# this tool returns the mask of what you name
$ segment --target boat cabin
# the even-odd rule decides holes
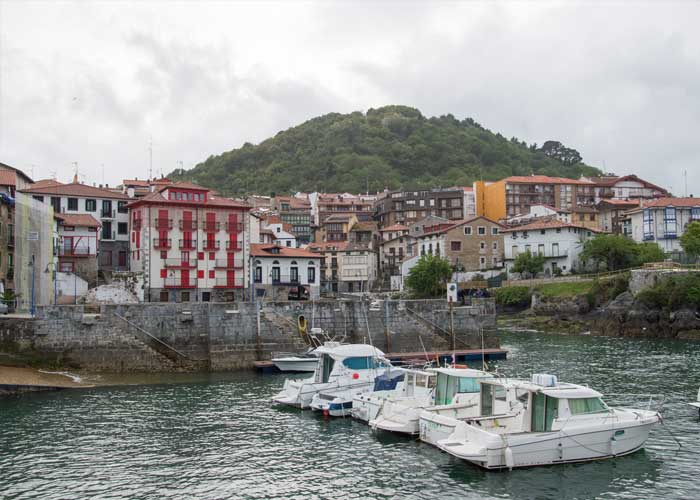
[[[312,352],[319,357],[319,364],[316,370],[314,382],[319,383],[327,383],[339,377],[349,376],[355,379],[364,380],[375,375],[374,370],[389,367],[390,363],[385,359],[382,351],[370,345],[358,344],[345,345],[328,342]]]
[[[493,432],[503,433],[526,432],[548,432],[560,429],[566,423],[573,419],[577,420],[591,416],[599,417],[601,413],[610,413],[609,409],[602,399],[602,394],[587,387],[574,384],[559,383],[554,376],[533,375],[532,381],[508,379],[490,379],[481,380],[480,417],[472,419],[474,423]]]
[[[431,368],[426,371],[436,374],[436,383],[435,406],[441,406],[459,403],[459,395],[477,394],[481,391],[479,381],[493,377],[491,375],[479,370],[451,368]]]

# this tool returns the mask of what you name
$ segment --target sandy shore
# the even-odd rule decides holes
[[[82,382],[78,377],[73,374],[63,374],[49,370],[40,370],[28,368],[0,366],[0,384],[19,385],[44,386],[72,388],[89,387],[93,385]]]

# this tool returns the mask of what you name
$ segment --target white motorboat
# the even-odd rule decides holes
[[[687,404],[698,409],[700,414],[700,388],[698,391],[697,397],[697,401],[688,403]]]
[[[487,469],[510,468],[587,461],[619,456],[635,452],[644,446],[652,426],[661,420],[657,411],[620,408],[610,408],[603,402],[601,394],[585,386],[558,382],[555,376],[547,375],[533,375],[532,380],[492,379],[481,379],[479,415],[456,420],[454,432],[446,438],[437,441],[437,446],[443,451]]]
[[[480,380],[494,377],[490,373],[476,369],[444,367],[428,369],[427,371],[437,374],[436,387],[433,402],[410,412],[412,428],[416,434],[420,434],[420,439],[430,444],[437,445],[437,441],[445,438],[453,433],[457,420],[478,415],[478,405],[480,397]],[[383,425],[389,427],[389,423]]]
[[[271,359],[272,363],[282,372],[315,372],[318,362],[318,357],[311,352],[304,355],[281,355]]]
[[[366,394],[387,394],[393,391],[396,387],[401,385],[405,375],[405,370],[401,368],[396,368],[388,367],[385,371],[375,377],[373,384],[368,384],[363,387],[353,387],[342,389],[335,389],[325,390],[319,393],[314,397],[310,406],[312,409],[324,412],[324,414],[336,417],[342,417],[351,415],[353,411],[354,403],[357,397]]]
[[[337,391],[353,389],[359,391],[373,386],[375,377],[383,373],[390,364],[384,357],[383,352],[370,345],[362,344],[341,344],[337,342],[328,342],[311,352],[316,356],[318,361],[313,376],[304,379],[286,380],[282,389],[272,400],[277,403],[289,405],[304,409],[309,408],[315,395],[323,391]]]
[[[406,370],[403,382],[392,391],[381,391],[359,395],[353,401],[353,416],[368,423],[372,428],[410,434],[418,434],[418,418],[421,408],[432,405],[435,383],[435,373],[419,370]]]

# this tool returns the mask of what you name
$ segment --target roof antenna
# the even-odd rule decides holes
[[[688,197],[687,175],[687,169],[685,169],[684,172],[684,197]]]
[[[153,149],[153,147],[152,134],[149,139],[149,180],[153,180],[152,171]]]

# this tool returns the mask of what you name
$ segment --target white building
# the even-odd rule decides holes
[[[463,187],[464,193],[463,214],[463,218],[466,219],[470,218],[476,215],[476,207],[475,192],[473,187]]]
[[[631,199],[651,199],[671,196],[670,193],[665,189],[640,178],[635,175],[618,176],[610,174],[599,177],[589,177],[584,179],[594,183],[595,201],[597,203],[604,199],[633,200]]]
[[[290,232],[286,230],[285,225],[290,226],[280,222],[276,222],[267,224],[263,223],[262,231],[267,231],[271,236],[275,243],[288,248],[297,248],[298,246],[296,236]]]
[[[506,218],[506,225],[515,225],[528,223],[537,219],[544,219],[542,218],[554,219],[566,223],[572,223],[571,213],[569,210],[561,209],[557,209],[551,206],[542,204],[538,204],[529,207],[529,212],[524,214],[519,214]]]
[[[340,278],[340,291],[345,291],[350,293],[357,292],[368,292],[371,288],[376,280],[377,276],[377,258],[375,252],[371,248],[366,245],[350,243],[339,252],[342,262]]]
[[[100,252],[98,258],[98,268],[103,271],[124,271],[129,269],[129,216],[127,206],[129,199],[125,194],[106,189],[80,184],[74,179],[73,183],[67,184],[38,182],[36,186],[25,189],[23,192],[37,200],[51,205],[55,214],[63,213],[77,215],[82,214],[91,215],[100,222]]]
[[[685,198],[673,198],[668,197],[646,202],[643,207],[636,208],[627,212],[629,219],[630,235],[636,242],[656,242],[664,252],[678,252],[682,251],[679,238],[685,231],[686,226],[693,221],[700,221],[700,199],[691,197]]]
[[[579,258],[585,241],[595,236],[599,231],[585,227],[554,220],[536,222],[521,226],[500,230],[504,238],[504,244],[506,267],[512,272],[514,261],[519,254],[529,251],[533,254],[539,254],[545,256],[544,273],[550,276],[560,271],[565,275],[575,269],[579,269],[581,264]]]
[[[320,265],[322,256],[304,249],[292,248],[271,244],[252,244],[250,250],[251,267],[253,274],[253,285],[257,296],[264,295],[275,300],[286,300],[292,298],[308,298],[315,299],[320,296]]]

